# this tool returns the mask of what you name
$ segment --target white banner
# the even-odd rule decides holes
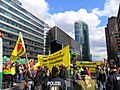
[[[0,72],[2,72],[2,63],[3,59],[2,61],[3,57],[3,44],[1,36],[0,39]]]

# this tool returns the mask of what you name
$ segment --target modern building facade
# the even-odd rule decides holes
[[[22,3],[17,0],[0,0],[0,33],[1,31],[4,35],[3,40],[3,55],[9,57],[11,56],[11,52],[13,51],[15,44],[16,43],[19,32],[21,32],[23,35],[24,40],[26,49],[27,51],[28,58],[37,58],[37,55],[40,54],[44,54],[44,25],[45,23],[35,15],[32,14],[22,7]]]
[[[117,64],[115,65],[120,65],[120,4],[119,7],[117,16],[113,16],[109,18],[108,19],[108,23],[105,29],[106,39],[107,52],[108,58],[108,60],[111,64],[111,61],[115,63]]]
[[[117,65],[120,65],[120,6],[119,4],[119,8],[117,16],[117,46],[118,50],[117,51],[117,56],[116,54],[117,58],[117,63],[119,60],[119,64]]]
[[[86,61],[90,61],[90,51],[89,38],[89,31],[88,26],[85,22],[81,21],[77,21],[74,23],[75,35],[75,40],[79,42],[80,44],[81,54],[82,60]]]
[[[118,27],[117,18],[118,17],[112,17],[108,19],[108,23],[106,29],[105,27],[106,41],[107,50],[108,60],[111,64],[112,63],[115,62],[113,63],[117,62],[118,58],[119,58],[118,55],[120,55],[120,36]]]
[[[78,55],[80,56],[80,48],[79,43],[72,38],[62,30],[58,27],[56,26],[52,28],[48,31],[47,39],[45,40],[47,41],[46,44],[47,48],[46,53],[48,49],[49,50],[48,53],[50,51],[51,54],[59,50],[60,50],[64,47],[68,45],[70,46],[70,50],[73,52],[74,52]],[[49,45],[49,49],[48,47]]]
[[[108,19],[108,23],[106,28],[105,29],[106,39],[107,53],[109,62],[111,60],[115,60],[115,53],[113,43],[114,42],[112,36],[113,38],[113,32],[115,31],[115,27],[117,23],[117,21],[116,23],[117,17],[112,17]]]
[[[120,4],[119,7],[117,18],[117,23],[118,31],[120,34]]]

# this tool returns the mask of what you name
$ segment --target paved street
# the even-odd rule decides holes
[[[23,82],[21,83],[16,84],[18,85],[13,85],[15,86],[10,88],[4,89],[2,90],[23,90]]]

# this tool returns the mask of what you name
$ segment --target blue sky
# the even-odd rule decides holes
[[[53,14],[56,13],[60,12],[71,11],[72,10],[73,11],[77,11],[81,8],[83,8],[87,10],[89,12],[91,12],[93,10],[91,9],[98,8],[101,10],[105,7],[104,6],[106,0],[46,0],[46,1],[49,5],[49,13]],[[107,18],[109,17],[103,16],[101,18],[100,16],[101,22],[99,26],[101,26],[106,25],[107,21]]]
[[[90,47],[90,52],[92,55],[93,60],[102,60],[103,58],[107,58],[106,42],[105,35],[105,28],[108,21],[108,18],[112,16],[117,16],[119,3],[120,3],[120,0],[34,0],[34,2],[31,0],[20,0],[23,2],[23,6],[30,11],[33,9],[33,14],[38,13],[43,20],[51,27],[55,26],[56,25],[72,37],[74,38],[74,22],[80,20],[81,20],[87,23],[89,27],[89,31]],[[30,7],[27,7],[28,6]]]
[[[68,11],[73,10],[73,11],[77,11],[81,8],[83,8],[87,10],[89,12],[94,8],[98,8],[103,9],[105,1],[106,0],[46,0],[46,2],[48,2],[50,8],[49,12],[51,13],[55,13]]]

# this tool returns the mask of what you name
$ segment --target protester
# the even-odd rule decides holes
[[[97,65],[95,74],[96,80],[96,88],[100,87],[99,76],[100,68],[102,68],[98,65]]]
[[[21,82],[23,78],[23,65],[21,63],[19,66],[19,81]]]
[[[68,71],[63,62],[60,66],[60,70],[59,77],[65,80],[69,79],[68,78]]]
[[[91,72],[89,66],[88,68],[88,76],[92,77],[91,76]]]
[[[44,79],[44,74],[45,76],[43,68],[39,66],[38,65],[38,69],[36,73],[35,78],[36,82],[35,83],[35,87],[39,86],[39,88],[42,88],[42,84]]]
[[[86,66],[83,66],[83,71],[81,71],[81,75],[88,75],[88,71]]]
[[[104,73],[103,69],[100,69],[99,76],[98,81],[99,79],[100,89],[101,90],[105,90],[106,77],[105,73]]]
[[[19,67],[19,62],[16,62],[15,67],[15,73],[16,71],[15,76],[15,83],[18,83],[19,75],[20,74]]]
[[[106,90],[120,90],[120,75],[117,71],[117,68],[115,66],[111,66],[110,69],[110,76],[108,78],[106,86]]]
[[[11,87],[13,87],[15,75],[16,71],[15,73],[15,66],[14,62],[11,66]]]
[[[45,81],[43,86],[43,90],[66,90],[66,86],[64,80],[58,76],[58,72],[59,72],[57,67],[53,66],[52,71],[52,78],[48,80]]]
[[[10,79],[11,81],[10,74],[11,74],[10,69],[10,65],[5,64],[4,69],[3,67],[3,72],[4,84],[4,89],[9,87],[10,85]]]

